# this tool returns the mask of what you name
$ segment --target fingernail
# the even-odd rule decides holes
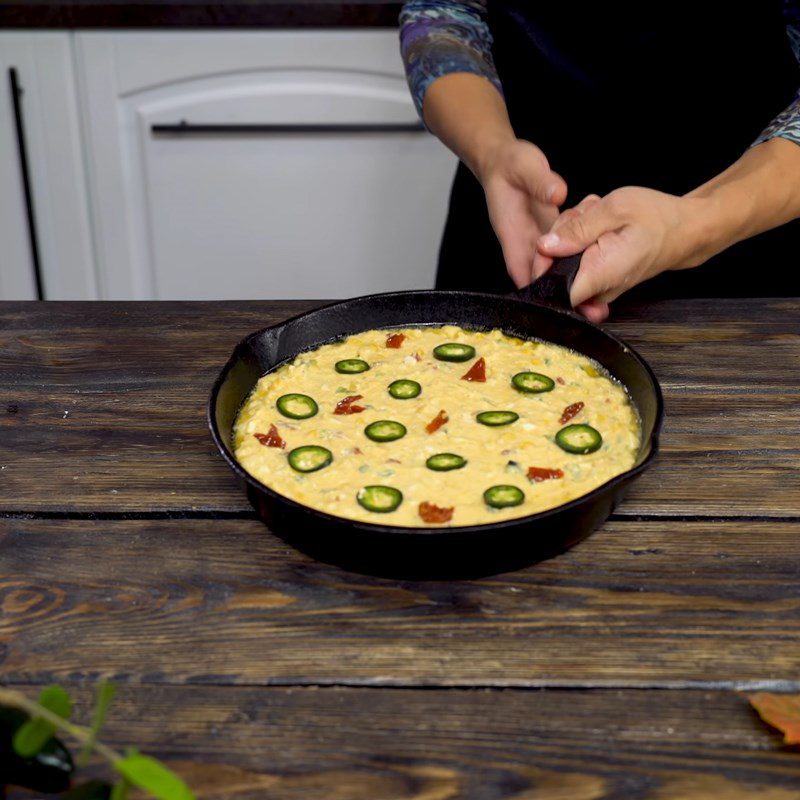
[[[557,247],[560,243],[560,237],[556,233],[550,232],[541,237],[540,242],[541,245],[546,248],[552,248]]]

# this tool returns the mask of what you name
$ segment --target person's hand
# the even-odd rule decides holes
[[[539,148],[527,141],[512,139],[490,152],[481,166],[478,176],[484,188],[491,222],[501,245],[509,274],[516,286],[522,288],[533,280],[533,266],[537,240],[548,231],[558,216],[558,207],[566,200],[567,186],[563,179],[550,169],[547,159]]]
[[[696,198],[680,197],[641,187],[622,187],[601,198],[591,194],[575,207],[564,211],[554,223],[548,233],[539,238],[533,272],[535,279],[548,270],[554,257],[565,257],[584,251],[571,291],[571,303],[592,322],[600,322],[607,318],[609,310],[608,304],[631,287],[668,269],[678,269],[696,266],[704,260],[699,255],[698,222],[704,212],[704,201]]]

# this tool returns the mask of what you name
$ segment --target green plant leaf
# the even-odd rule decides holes
[[[114,768],[134,785],[149,792],[161,800],[195,800],[195,796],[183,780],[156,759],[140,754],[134,753],[115,763]]]
[[[72,702],[69,694],[64,688],[58,685],[52,685],[45,688],[40,694],[38,700],[39,704],[48,710],[64,719],[68,719],[72,711]]]
[[[22,725],[15,733],[13,740],[13,748],[17,755],[23,758],[31,758],[37,755],[54,734],[56,729],[51,723],[40,718],[33,717]],[[38,700],[39,705],[54,714],[64,719],[69,718],[72,710],[72,703],[69,695],[61,686],[53,685],[44,689],[40,694]]]
[[[84,744],[77,760],[77,766],[81,767],[85,766],[92,752],[97,738],[106,718],[115,693],[116,688],[114,684],[104,680],[98,687],[96,695],[95,705],[89,740]]]

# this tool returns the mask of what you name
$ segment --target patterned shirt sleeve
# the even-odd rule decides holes
[[[406,0],[400,15],[400,30],[401,50],[413,99],[421,118],[425,93],[433,81],[449,73],[466,72],[486,77],[502,94],[502,87],[491,55],[492,39],[486,20],[486,0],[464,0],[460,2],[428,0]]]
[[[788,139],[800,145],[800,92],[799,90],[793,102],[772,121],[751,146],[759,144],[773,138],[780,137]],[[800,0],[784,0],[784,14],[786,21],[787,31],[793,51],[799,63],[800,61]]]

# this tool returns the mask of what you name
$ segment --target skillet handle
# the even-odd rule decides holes
[[[580,265],[582,253],[555,260],[548,272],[529,285],[513,293],[514,296],[527,301],[555,307],[559,309],[572,311],[572,307],[569,297],[571,287]]]

